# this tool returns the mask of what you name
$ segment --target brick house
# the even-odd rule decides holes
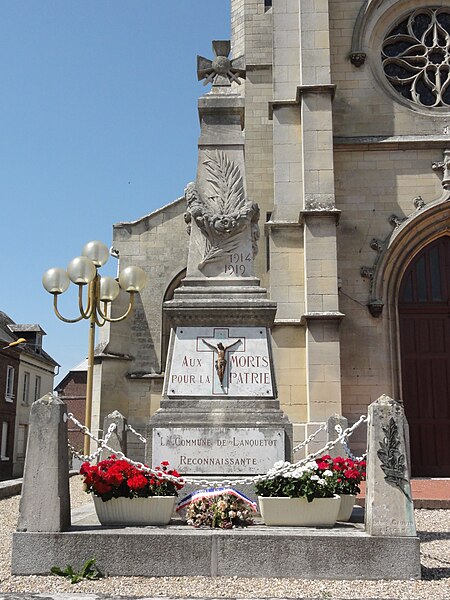
[[[86,387],[87,379],[87,360],[85,359],[71,369],[55,388],[55,391],[62,401],[66,403],[68,412],[71,412],[81,423],[85,422]],[[78,452],[83,452],[83,447],[84,437],[79,428],[74,425],[71,421],[68,421],[68,432],[69,442]]]

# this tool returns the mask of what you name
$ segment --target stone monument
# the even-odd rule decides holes
[[[279,406],[272,358],[270,330],[275,316],[276,304],[270,301],[254,275],[253,261],[257,251],[259,206],[246,196],[243,131],[244,105],[242,96],[236,91],[245,72],[243,57],[229,60],[230,42],[216,40],[212,46],[217,57],[212,61],[198,56],[198,77],[212,83],[212,90],[199,99],[199,112],[201,127],[196,181],[187,185],[185,192],[187,206],[185,216],[189,238],[189,252],[186,276],[174,297],[162,306],[172,326],[161,408],[151,417],[148,428],[149,449],[147,461],[155,465],[164,459],[184,474],[205,475],[235,475],[263,473],[277,461],[291,458],[292,426]]]

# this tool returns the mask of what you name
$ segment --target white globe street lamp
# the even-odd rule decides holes
[[[135,293],[140,293],[147,283],[147,275],[141,268],[134,266],[128,266],[119,273],[118,281],[108,276],[101,277],[97,269],[107,262],[109,255],[109,251],[106,245],[98,241],[92,241],[83,246],[82,255],[73,259],[69,264],[66,270],[59,268],[50,268],[43,276],[42,281],[44,288],[55,297],[53,303],[55,313],[60,320],[67,323],[75,323],[87,318],[90,324],[89,331],[85,423],[87,429],[91,429],[95,334],[95,325],[102,327],[107,322],[116,322],[121,321],[129,315],[133,307]],[[71,281],[78,286],[78,306],[80,315],[73,319],[67,319],[60,314],[57,304],[59,295],[67,290]],[[129,293],[129,306],[122,316],[115,318],[108,317],[109,305],[117,298],[121,289]],[[84,435],[84,455],[90,455],[90,436]],[[87,285],[87,303],[86,307],[83,298],[83,287]]]

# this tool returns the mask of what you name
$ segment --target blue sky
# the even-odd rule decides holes
[[[230,0],[16,0],[0,2],[0,191],[3,219],[0,243],[2,262],[0,309],[18,323],[38,323],[45,329],[44,347],[61,365],[61,374],[56,381],[87,354],[88,323],[62,324],[53,313],[51,296],[42,288],[41,279],[43,272],[54,266],[66,267],[88,241],[98,239],[110,246],[112,239],[112,226],[115,222],[134,220],[181,196],[186,183],[195,178],[198,134],[197,98],[207,90],[196,78],[196,54],[212,58],[211,40],[230,38]],[[62,305],[68,317],[76,315],[76,298],[70,295]],[[103,270],[104,274],[115,274],[115,263],[111,260]]]

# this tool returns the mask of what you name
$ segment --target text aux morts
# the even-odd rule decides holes
[[[257,384],[270,385],[271,381],[269,367],[269,360],[268,356],[254,355],[245,356],[233,353],[230,353],[227,357],[230,384]],[[207,383],[211,383],[211,375],[204,372],[194,372],[196,373],[171,374],[171,383],[197,384]],[[182,360],[182,367],[187,367],[199,370],[205,368],[209,368],[208,359],[194,357],[190,357],[185,355]]]

